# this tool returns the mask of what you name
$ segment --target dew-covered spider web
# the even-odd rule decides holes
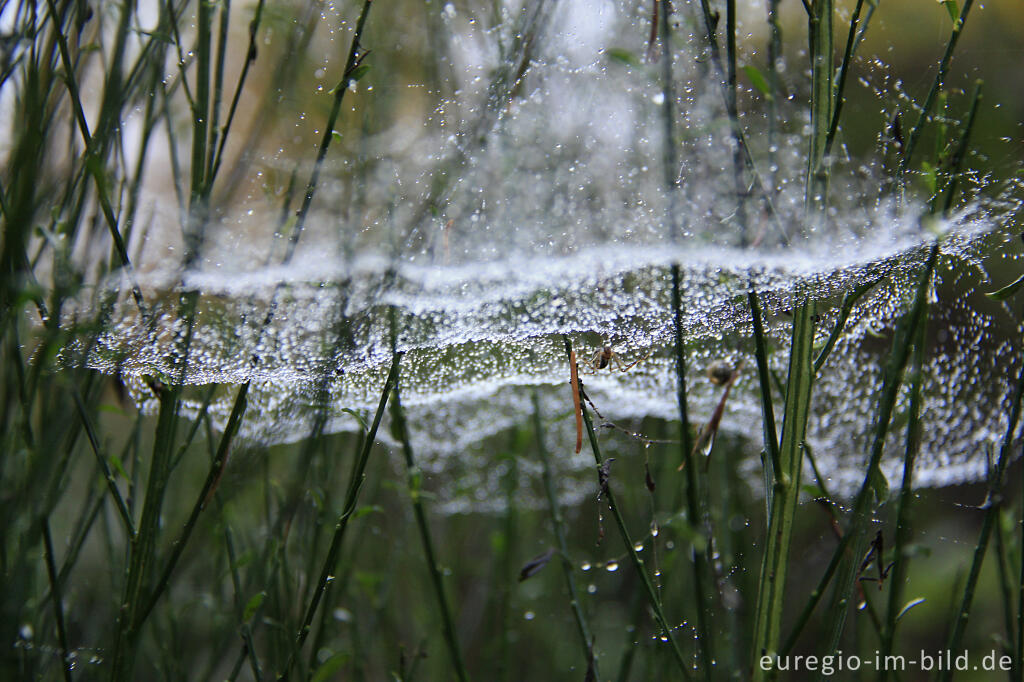
[[[394,345],[403,352],[401,387],[417,456],[428,471],[448,474],[444,502],[450,510],[490,507],[500,468],[493,466],[494,436],[531,420],[536,392],[549,446],[563,472],[587,472],[559,479],[567,496],[592,492],[591,453],[574,454],[575,431],[563,334],[577,347],[584,386],[603,423],[634,431],[645,417],[677,419],[670,267],[680,265],[691,419],[707,420],[722,394],[704,375],[713,362],[743,363],[720,428],[749,442],[745,472],[760,477],[761,409],[754,365],[749,290],[760,295],[769,337],[769,366],[781,384],[785,381],[794,296],[808,296],[817,302],[816,346],[820,349],[837,323],[844,293],[863,289],[814,385],[809,441],[834,493],[847,494],[860,485],[884,362],[897,320],[909,309],[930,245],[938,239],[941,253],[929,294],[928,342],[923,377],[923,437],[915,482],[929,487],[985,477],[991,449],[1005,434],[1012,383],[1021,364],[1020,320],[1009,305],[982,295],[1001,286],[987,272],[995,255],[1017,255],[1015,190],[969,175],[960,180],[965,194],[980,197],[948,213],[932,211],[915,175],[906,192],[891,183],[885,163],[836,162],[825,217],[808,222],[804,204],[804,116],[799,98],[779,105],[785,121],[769,136],[765,116],[750,114],[741,120],[755,165],[736,171],[729,118],[701,37],[683,20],[676,26],[674,140],[665,140],[662,55],[650,54],[643,8],[569,1],[537,4],[490,24],[446,6],[439,36],[448,54],[439,87],[371,78],[352,84],[354,103],[419,87],[433,100],[422,118],[397,117],[384,134],[360,134],[358,123],[338,132],[301,234],[295,233],[298,198],[282,210],[285,179],[294,170],[300,187],[311,174],[315,148],[296,160],[273,148],[248,150],[238,158],[239,195],[198,228],[153,181],[146,196],[153,221],[134,270],[148,308],[143,315],[127,291],[127,274],[89,292],[66,320],[109,320],[97,337],[84,330],[62,353],[63,361],[121,375],[141,407],[154,409],[153,380],[217,385],[208,415],[221,428],[227,420],[237,386],[252,381],[240,436],[246,442],[275,443],[305,439],[322,411],[328,433],[362,428],[357,417],[376,408]],[[882,471],[898,481],[907,401],[900,399]],[[180,312],[183,292],[199,293],[187,360],[178,351],[187,326]],[[349,42],[351,26],[328,14],[323,39],[338,55]],[[591,356],[607,344],[630,371],[590,371]],[[678,189],[671,203],[665,173],[665,145],[676,145]],[[199,258],[182,267],[182,232],[201,233]],[[289,125],[318,134],[324,122],[304,113]],[[870,63],[858,62],[866,86],[874,88]],[[682,235],[669,238],[672,210]],[[202,399],[192,396],[186,410],[197,414]],[[285,258],[290,237],[298,240],[293,258]],[[785,78],[800,83],[797,67]]]

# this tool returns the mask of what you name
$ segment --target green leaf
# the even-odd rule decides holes
[[[925,183],[926,187],[930,194],[935,194],[937,190],[937,168],[927,161],[922,161],[922,176]]]
[[[371,68],[369,64],[361,64],[353,69],[350,73],[348,78],[348,82],[351,83],[357,82],[363,78],[368,73]]]
[[[331,135],[334,141],[340,142],[342,139],[341,133],[336,130],[332,130]]]
[[[875,466],[870,473],[870,482],[869,484],[876,501],[880,503],[888,499],[889,491],[889,485],[885,476],[879,466]]]
[[[763,94],[768,101],[772,101],[774,97],[771,87],[764,75],[753,65],[747,65],[742,67],[744,72],[754,87]]]
[[[951,19],[955,25],[958,21],[960,16],[960,10],[956,1],[957,0],[944,0],[943,3]]]
[[[630,51],[623,48],[610,48],[605,52],[610,60],[629,67],[637,67],[641,66],[641,61],[635,54]]]
[[[826,499],[827,497],[823,489],[818,484],[802,484],[800,488],[802,492],[813,499]]]
[[[255,553],[251,550],[247,550],[240,555],[235,563],[235,568],[241,568],[250,563],[255,559]]]
[[[119,476],[126,480],[130,480],[128,474],[127,474],[119,457],[113,454],[110,458],[110,462],[115,470]]]
[[[262,604],[266,596],[266,592],[262,591],[252,596],[247,603],[243,613],[243,623],[248,623],[253,617]]]
[[[365,505],[367,506],[362,506],[356,509],[352,516],[353,520],[372,513],[383,513],[383,507],[379,505]]]
[[[335,674],[350,658],[350,654],[346,652],[340,652],[331,656],[321,664],[313,674],[311,678],[311,682],[325,682],[333,678]]]
[[[108,403],[105,403],[100,405],[97,409],[102,412],[122,416],[128,416],[128,412],[119,406]],[[30,297],[25,300],[29,301],[34,300]]]
[[[1023,275],[1013,282],[996,291],[992,292],[986,293],[988,297],[998,301],[1004,301],[1016,293],[1024,284],[1024,275]]]
[[[361,414],[351,409],[347,408],[342,408],[341,412],[348,414],[356,419],[362,428],[364,432],[368,432],[369,428],[365,417]]]

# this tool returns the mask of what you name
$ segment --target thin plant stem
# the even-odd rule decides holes
[[[808,29],[811,65],[810,130],[806,177],[805,206],[809,221],[818,221],[826,208],[831,165],[826,155],[826,142],[833,117],[835,94],[833,50],[833,0],[811,0]]]
[[[677,205],[678,201],[679,174],[678,153],[675,140],[675,95],[672,71],[671,26],[669,19],[670,4],[668,0],[656,0],[659,11],[659,34],[663,50],[662,60],[663,132],[665,138],[663,144],[665,183],[668,193],[669,205],[667,215],[669,222],[669,237],[672,242],[678,241],[680,230]]]
[[[772,196],[773,192],[763,181],[752,156],[739,118],[735,88],[736,84],[735,67],[735,11],[734,0],[728,0],[727,11],[727,23],[729,27],[727,41],[733,44],[727,57],[731,63],[728,68],[724,65],[717,36],[718,14],[712,11],[708,0],[701,0],[700,4],[706,32],[706,39],[710,55],[710,60],[719,80],[730,124],[734,148],[734,181],[736,185],[737,196],[740,200],[738,212],[741,228],[741,244],[745,246],[747,242],[746,227],[746,215],[743,206],[747,193],[746,185],[739,167],[739,159],[753,178],[753,184],[760,190],[762,199],[781,233],[786,236],[779,223]]]
[[[803,458],[803,445],[806,435],[814,373],[812,362],[813,341],[816,316],[814,302],[806,300],[794,307],[792,337],[785,403],[785,412],[779,447],[779,464],[774,474],[771,495],[772,502],[769,515],[765,552],[762,563],[755,616],[753,661],[754,681],[774,676],[775,666],[763,666],[758,663],[764,656],[773,657],[779,651],[782,617],[785,604],[785,587],[794,519],[796,515]]]
[[[860,298],[878,283],[881,279],[872,279],[856,286],[845,294],[841,305],[837,320],[824,345],[814,360],[814,370],[815,374],[819,373],[838,340],[855,305]]]
[[[220,6],[220,16],[216,59],[214,69],[214,79],[209,130],[209,141],[207,147],[207,158],[204,176],[206,183],[206,191],[208,194],[214,180],[213,173],[216,153],[218,149],[218,139],[224,82],[224,73],[228,35],[228,28],[231,7],[230,0],[223,0]]]
[[[908,137],[904,152],[900,159],[898,173],[901,183],[925,126],[945,81],[955,48],[966,21],[974,0],[964,0],[958,19],[954,23],[944,54],[940,61],[937,73],[916,121]]]
[[[239,622],[239,633],[243,641],[244,656],[249,660],[254,679],[259,682],[263,679],[262,669],[256,652],[252,634],[252,628],[250,622],[244,619],[245,611],[245,606],[242,602],[243,594],[238,564],[231,527],[224,518],[224,540],[234,592],[234,599],[236,611],[236,617]],[[223,517],[223,506],[221,512]]]
[[[169,584],[171,576],[198,520],[199,516],[208,503],[226,467],[232,442],[239,428],[247,406],[247,396],[250,383],[246,382],[240,388],[236,396],[230,416],[222,434],[215,456],[211,462],[206,479],[179,537],[174,541],[169,558],[155,586],[139,616],[139,624],[144,622]]]
[[[279,678],[286,680],[297,655],[301,650],[310,631],[312,622],[327,585],[333,578],[339,554],[350,519],[355,512],[360,490],[365,479],[365,470],[388,399],[397,379],[402,351],[393,352],[391,368],[384,384],[376,413],[365,438],[363,447],[353,466],[353,471],[347,490],[341,513],[336,523],[331,543],[315,588],[306,609],[300,629],[295,639],[294,646]]]
[[[781,80],[779,71],[782,48],[782,34],[779,19],[779,10],[780,0],[768,0],[768,21],[770,32],[767,51],[769,83],[771,95],[768,99],[767,129],[770,181],[772,192],[776,191],[777,157],[776,139],[778,134],[778,101],[781,94]]]
[[[749,290],[748,299],[751,310],[756,360],[762,409],[763,438],[773,473],[783,471],[780,459],[778,436],[771,392],[771,384],[767,362],[767,349],[759,299],[755,290]]]
[[[335,133],[335,127],[342,105],[344,94],[348,91],[350,78],[367,53],[362,53],[361,39],[372,2],[368,0],[364,0],[361,12],[357,20],[343,75],[339,83],[335,86],[333,103],[308,183],[301,206],[297,214],[296,221],[289,238],[284,259],[285,266],[290,263],[306,220],[318,183],[320,173],[332,139]]]
[[[968,147],[971,133],[973,129],[978,108],[982,98],[982,80],[977,80],[971,100],[971,105],[963,131],[950,164],[949,178],[945,191],[945,198],[943,206],[943,216],[948,217],[954,201],[964,158]]]
[[[602,478],[601,469],[604,464],[599,445],[585,401],[582,401],[580,407],[598,472],[598,481],[602,496],[611,511],[620,535],[631,561],[644,587],[647,599],[658,625],[662,630],[661,641],[669,643],[675,660],[684,679],[688,680],[692,679],[689,667],[675,638],[673,631],[665,617],[661,602],[646,570],[645,563],[636,550],[618,506],[614,493]],[[567,336],[563,337],[567,359],[572,357],[572,344]],[[582,381],[579,387],[582,393]]]
[[[136,529],[130,512],[121,494],[116,481],[107,461],[101,450],[99,441],[78,391],[77,387],[71,391],[73,400],[84,428],[92,450],[102,471],[111,496],[115,503],[116,508],[126,531],[129,541],[133,541],[136,535]]]
[[[840,118],[845,99],[844,94],[847,78],[859,40],[858,35],[862,36],[863,30],[858,34],[858,29],[864,0],[858,0],[851,17],[844,54],[840,67],[837,83],[835,87],[835,102],[831,120],[825,140],[823,154],[826,159],[830,158],[834,141],[838,131]]]
[[[851,518],[844,536],[844,542],[849,536],[853,552],[840,567],[829,611],[829,635],[826,652],[830,654],[838,649],[844,627],[848,605],[856,582],[860,559],[864,552],[868,512],[872,497],[882,498],[885,493],[885,481],[879,467],[903,374],[909,357],[913,339],[919,325],[925,324],[927,296],[939,251],[939,242],[934,242],[930,249],[911,309],[898,324],[885,370],[873,427],[873,436],[866,467],[866,475],[854,502]]]
[[[61,57],[65,72],[65,80],[81,134],[86,146],[85,168],[93,178],[96,188],[97,198],[123,268],[130,284],[132,296],[141,313],[145,316],[148,312],[123,238],[107,192],[107,181],[98,150],[97,138],[90,131],[85,117],[66,39],[59,24],[55,27]],[[52,19],[56,24],[58,14],[53,0],[47,0]],[[100,120],[102,126],[110,98],[105,92],[103,109]],[[126,22],[132,11],[127,3],[122,11],[122,22]],[[116,71],[116,67],[112,67],[112,72]]]
[[[71,671],[71,662],[63,609],[63,600],[60,582],[57,572],[49,523],[49,519],[44,519],[42,525],[47,573],[49,579],[58,639],[61,653],[60,664],[65,682],[71,682],[72,678]]]
[[[542,467],[542,480],[551,516],[552,528],[556,538],[562,570],[565,580],[575,624],[582,644],[585,657],[588,662],[592,661],[597,676],[597,663],[594,655],[591,631],[581,605],[575,581],[573,564],[570,558],[562,514],[555,490],[553,478],[551,472],[550,457],[544,442],[538,395],[535,389],[532,394],[533,420],[538,454]]]
[[[881,653],[884,659],[893,652],[897,620],[902,609],[903,589],[906,581],[908,560],[907,549],[910,537],[910,510],[913,499],[913,481],[914,467],[921,443],[921,412],[926,324],[920,324],[915,336],[911,375],[909,412],[906,433],[903,472],[896,517],[893,563],[890,570],[890,583],[885,622],[881,632]],[[890,671],[886,667],[881,674],[882,681],[888,679]],[[883,556],[876,556],[876,561],[883,562]]]
[[[242,90],[250,69],[257,57],[256,39],[262,16],[265,0],[259,0],[252,20],[249,26],[249,41],[245,61],[231,101],[227,118],[220,135],[218,146],[209,175],[211,182],[216,176],[222,162],[226,143],[238,106]]]
[[[436,559],[436,553],[426,517],[421,488],[422,482],[422,472],[416,464],[409,437],[408,427],[400,398],[400,375],[396,370],[391,407],[393,424],[402,446],[402,450],[407,470],[407,484],[421,541],[441,615],[444,637],[455,669],[456,675],[460,682],[465,682],[469,679],[458,640],[453,618],[446,594],[442,575]]]
[[[193,131],[191,169],[191,190],[190,209],[196,211],[198,202],[204,199],[206,194],[205,187],[207,148],[209,142],[211,85],[210,81],[211,61],[211,28],[213,9],[212,2],[198,2],[197,9],[196,47],[194,51],[196,56],[195,100],[192,111],[193,119]]]
[[[678,263],[673,263],[671,267],[672,287],[672,301],[677,404],[680,417],[681,433],[681,444],[686,490],[688,522],[696,529],[700,527],[707,515],[698,480],[698,472],[689,420],[686,377],[686,359],[683,332],[681,293],[681,273]],[[714,609],[712,596],[708,591],[713,584],[708,555],[712,537],[706,537],[703,546],[693,545],[694,573],[694,599],[697,606],[697,629],[702,665],[707,679],[711,680],[714,657],[714,643],[711,635]]]
[[[1005,654],[1012,655],[1012,648],[1015,635],[1014,626],[1014,614],[1012,594],[1011,573],[1006,545],[1005,522],[1009,520],[1009,516],[1004,505],[1000,502],[1000,507],[994,528],[999,590],[1003,608],[1004,626],[1004,639],[1001,648]],[[1019,679],[1017,672],[1019,662],[1011,659],[1011,666],[1008,672],[1011,682]]]
[[[989,477],[986,499],[982,506],[984,513],[981,529],[960,603],[948,641],[948,651],[958,651],[967,625],[974,595],[992,531],[999,514],[1004,473],[1010,459],[1022,407],[1022,396],[1024,396],[1024,365],[1019,371],[1016,389],[1012,398],[1011,409],[1006,431],[994,469]],[[946,682],[952,679],[952,670],[939,672],[939,682]]]
[[[179,388],[164,388],[161,394],[157,428],[143,508],[137,533],[129,545],[129,563],[118,620],[118,630],[112,657],[112,679],[116,682],[131,679],[139,631],[138,614],[140,610],[145,582],[150,572],[154,557],[160,517],[174,443],[174,433],[179,403]]]
[[[749,243],[749,229],[746,204],[747,194],[747,185],[744,177],[745,161],[744,149],[745,137],[736,133],[740,128],[736,124],[733,128],[733,150],[732,148],[734,189],[737,203],[736,216],[740,231],[739,246],[744,249]],[[726,85],[727,109],[738,123],[737,76],[736,21],[736,0],[726,0]]]

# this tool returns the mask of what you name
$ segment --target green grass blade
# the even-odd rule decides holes
[[[860,560],[865,550],[865,537],[871,501],[883,494],[882,487],[884,483],[879,466],[897,397],[914,338],[919,326],[926,323],[926,302],[939,250],[939,244],[935,241],[930,249],[911,309],[898,324],[892,347],[886,366],[873,427],[873,437],[866,466],[867,473],[854,502],[852,514],[844,536],[844,542],[848,536],[853,550],[841,567],[829,612],[829,636],[825,653],[832,654],[838,649],[845,623],[848,607],[857,577]]]
[[[669,644],[675,661],[683,678],[687,680],[692,679],[689,667],[676,640],[674,633],[664,614],[661,602],[647,572],[644,560],[640,558],[628,531],[611,488],[603,484],[600,471],[604,462],[590,416],[585,401],[581,401],[580,406],[583,420],[594,457],[598,473],[598,483],[602,493],[602,497],[607,503],[632,564],[643,586],[648,603],[662,632],[661,639]],[[563,337],[567,356],[571,362],[572,346],[568,337]],[[582,381],[579,388],[582,394]]]
[[[1004,475],[1010,459],[1022,407],[1022,397],[1024,397],[1024,366],[1019,371],[1017,385],[1012,400],[1006,433],[1002,442],[995,467],[990,476],[985,502],[982,506],[984,513],[981,529],[961,599],[947,645],[949,651],[960,651],[961,645],[991,534],[999,514]],[[946,682],[952,679],[953,670],[939,672],[939,682]]]
[[[894,648],[896,624],[904,611],[903,600],[903,589],[906,581],[908,564],[907,547],[911,537],[910,520],[910,509],[913,499],[913,480],[914,468],[921,442],[921,421],[922,385],[926,339],[926,324],[920,324],[915,335],[908,421],[906,431],[903,473],[897,508],[893,563],[890,570],[890,583],[885,624],[882,633],[880,650],[883,658],[891,654]],[[889,671],[885,669],[882,673],[882,680],[887,679]],[[876,561],[885,561],[880,555]]]
[[[440,569],[437,562],[436,553],[427,520],[420,487],[421,483],[421,472],[416,464],[409,437],[408,427],[400,397],[400,375],[396,372],[391,406],[393,423],[402,446],[403,454],[407,469],[407,483],[417,525],[435,594],[441,614],[444,636],[458,679],[462,682],[466,682],[469,678],[466,669]]]
[[[61,585],[57,572],[49,523],[49,519],[44,519],[42,526],[47,573],[50,584],[51,600],[53,604],[56,627],[61,654],[60,659],[60,665],[65,682],[71,682],[72,678],[71,672],[73,662],[70,656],[64,614]]]
[[[793,310],[793,327],[785,405],[785,413],[780,441],[779,466],[775,476],[765,552],[762,565],[755,615],[754,648],[752,659],[755,680],[765,679],[773,673],[758,663],[766,656],[773,658],[779,650],[783,610],[786,602],[784,591],[792,535],[793,521],[797,510],[803,455],[803,442],[805,438],[814,376],[812,358],[815,317],[813,302],[803,301]]]
[[[288,679],[293,662],[309,634],[313,618],[326,588],[336,569],[337,560],[348,524],[355,510],[360,490],[365,479],[365,470],[388,399],[397,379],[402,352],[397,351],[393,354],[391,368],[384,384],[379,404],[369,431],[366,435],[362,449],[354,464],[353,473],[349,483],[341,514],[338,518],[330,546],[314,591],[307,606],[300,629],[296,636],[293,649],[279,677],[284,680]]]
[[[707,517],[706,508],[700,495],[700,483],[698,479],[700,468],[695,460],[689,420],[686,377],[686,360],[683,333],[681,294],[681,275],[679,265],[674,262],[671,267],[672,285],[672,299],[677,400],[681,429],[681,452],[684,468],[688,522],[696,529],[701,527]],[[711,680],[714,657],[714,643],[712,634],[713,612],[713,599],[709,591],[713,586],[709,562],[708,550],[711,540],[710,536],[702,546],[693,545],[694,567],[694,599],[697,606],[697,627],[702,665],[706,678]]]
[[[139,616],[139,624],[144,622],[169,584],[171,576],[198,520],[199,516],[206,506],[227,465],[231,444],[239,428],[247,406],[247,396],[250,384],[246,382],[238,390],[231,413],[222,435],[214,458],[211,463],[207,477],[179,537],[175,540],[165,567]]]
[[[538,395],[535,389],[532,394],[533,420],[538,455],[542,466],[542,481],[551,516],[552,527],[559,551],[559,557],[569,597],[574,620],[586,660],[594,661],[595,673],[597,675],[597,665],[594,654],[591,631],[582,607],[574,576],[574,569],[569,552],[564,523],[551,472],[550,458],[544,442]]]

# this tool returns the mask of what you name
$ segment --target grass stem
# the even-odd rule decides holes
[[[444,636],[456,675],[460,682],[465,682],[469,679],[458,640],[456,629],[446,594],[442,574],[436,558],[436,553],[426,517],[422,493],[422,472],[416,464],[409,436],[408,427],[400,397],[400,374],[396,372],[391,408],[393,424],[401,443],[403,455],[407,470],[407,483],[419,533],[441,616]]]
[[[865,539],[869,508],[872,498],[883,499],[887,496],[886,483],[879,466],[903,375],[919,325],[925,324],[927,296],[939,251],[939,244],[935,241],[930,249],[911,309],[903,317],[897,325],[892,347],[885,367],[882,387],[879,394],[877,415],[874,420],[873,433],[864,480],[854,502],[851,517],[843,539],[844,543],[849,539],[853,551],[841,566],[829,611],[829,635],[826,652],[832,654],[838,649],[845,622],[849,603],[857,578],[860,562],[865,550]]]
[[[991,534],[999,514],[1004,474],[1010,459],[1022,407],[1022,397],[1024,397],[1024,365],[1019,371],[1017,384],[1011,403],[1011,409],[1005,434],[994,469],[990,474],[985,502],[982,506],[984,513],[981,529],[961,598],[947,646],[949,651],[958,651],[966,628],[972,604]],[[952,670],[939,673],[938,682],[946,682],[952,679]]]
[[[689,667],[675,638],[673,631],[665,617],[660,600],[647,572],[644,560],[639,555],[631,538],[613,492],[601,472],[604,461],[601,454],[600,448],[585,401],[579,405],[598,472],[598,481],[602,497],[608,505],[633,566],[644,587],[648,602],[658,625],[662,630],[661,641],[666,642],[670,645],[674,658],[684,679],[688,680],[692,679]],[[572,357],[572,345],[568,337],[563,337],[567,359]],[[583,392],[582,381],[579,390]]]
[[[705,503],[700,493],[699,473],[690,425],[687,394],[685,345],[683,334],[681,291],[681,274],[679,264],[674,262],[671,266],[672,288],[672,300],[677,406],[680,418],[681,436],[680,440],[684,467],[688,521],[695,530],[702,527],[707,516]],[[715,659],[712,628],[714,607],[710,589],[713,584],[709,562],[709,548],[713,538],[705,537],[703,545],[693,544],[694,575],[694,599],[697,606],[697,629],[702,665],[707,679],[711,680],[712,664]]]
[[[913,499],[913,479],[914,469],[921,442],[921,420],[922,387],[927,324],[920,324],[915,335],[912,365],[909,407],[905,443],[903,474],[896,515],[896,527],[885,623],[882,629],[880,647],[883,658],[891,654],[894,647],[896,625],[903,606],[902,602],[907,573],[908,562],[907,549],[911,535],[910,522],[910,509]],[[881,676],[882,681],[888,679],[889,669],[884,669]],[[876,556],[876,561],[881,562],[885,560],[882,556]]]
[[[354,465],[341,512],[336,523],[331,543],[316,585],[307,607],[291,653],[280,676],[281,679],[288,679],[291,668],[309,633],[314,616],[328,584],[333,579],[339,554],[349,522],[356,509],[360,490],[365,479],[365,470],[388,399],[397,379],[402,351],[393,352],[391,368],[384,384],[379,404],[364,441],[363,447]]]
[[[54,614],[59,644],[61,653],[60,664],[65,682],[72,682],[70,650],[68,644],[67,633],[64,616],[62,591],[57,571],[49,523],[49,519],[44,519],[42,525],[47,573],[50,582],[51,598],[54,608]]]
[[[753,679],[760,680],[773,675],[774,667],[766,670],[758,663],[763,656],[774,657],[779,650],[782,616],[786,600],[784,594],[793,524],[796,515],[803,458],[803,444],[806,434],[813,380],[812,353],[816,315],[814,302],[804,300],[794,307],[789,369],[785,395],[785,412],[779,447],[778,466],[774,475],[765,551],[762,564],[755,616],[754,647],[752,659]]]
[[[598,670],[593,648],[593,641],[590,628],[582,608],[575,580],[574,569],[569,552],[561,509],[557,496],[551,471],[550,458],[544,442],[538,395],[535,389],[532,394],[533,421],[538,453],[542,467],[542,480],[551,516],[551,522],[559,552],[560,563],[565,580],[574,620],[587,662],[592,662],[596,676]]]
[[[900,158],[898,173],[901,180],[908,169],[914,152],[919,141],[924,127],[930,116],[941,89],[945,83],[950,63],[958,41],[973,4],[973,0],[964,0],[958,19],[954,23],[945,51],[939,63],[938,70],[915,123],[908,137],[904,152]]]

